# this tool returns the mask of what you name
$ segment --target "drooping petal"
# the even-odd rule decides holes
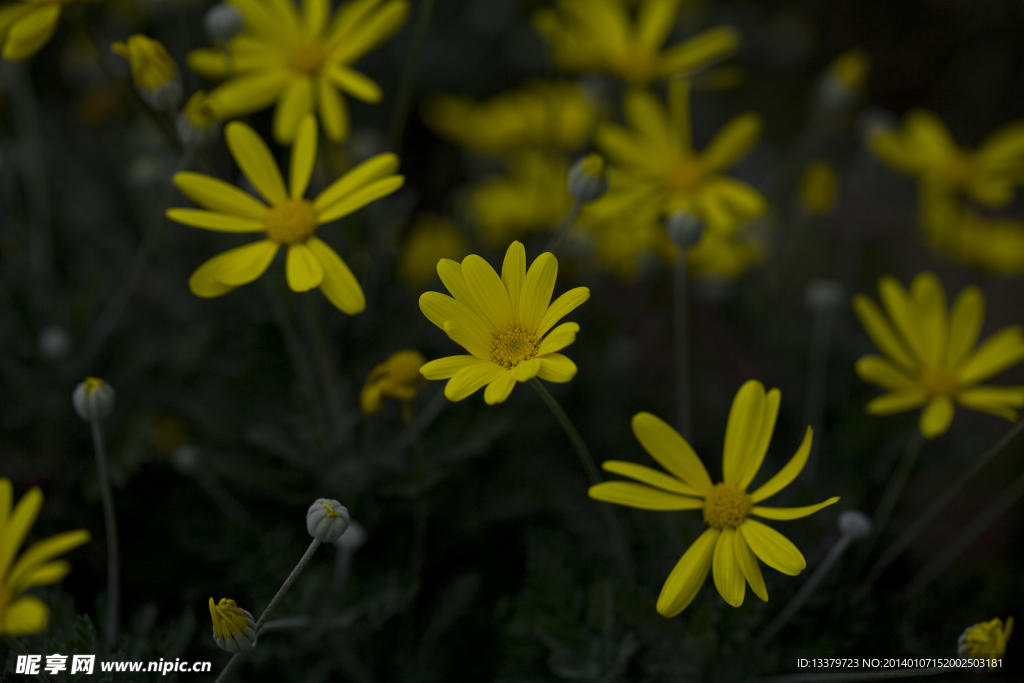
[[[452,402],[460,401],[474,393],[481,388],[495,380],[500,376],[508,372],[505,368],[494,363],[483,363],[469,366],[461,370],[450,379],[445,388],[445,396]]]
[[[312,250],[304,244],[293,244],[288,247],[286,261],[286,271],[287,281],[292,291],[301,292],[308,291],[320,285],[324,278],[324,268]]]
[[[704,466],[694,451],[678,432],[662,420],[650,413],[642,412],[634,416],[631,423],[634,434],[646,451],[668,471],[703,495],[712,488],[712,482]]]
[[[752,519],[748,518],[740,525],[739,530],[750,548],[759,559],[766,564],[787,575],[798,575],[806,566],[806,562],[802,554],[796,546],[780,533],[774,529]]]
[[[887,356],[901,365],[905,369],[914,369],[919,365],[912,357],[905,344],[895,333],[879,307],[866,296],[858,294],[854,299],[853,304],[856,313],[866,331],[879,349]]]
[[[737,393],[732,404],[727,423],[723,456],[723,475],[724,483],[738,487],[753,456],[753,451],[761,435],[762,424],[765,416],[765,405],[766,397],[763,385],[754,379],[743,384]]]
[[[572,344],[575,340],[579,329],[579,324],[572,322],[568,322],[560,325],[556,328],[541,341],[537,351],[538,355],[542,355],[559,351]]]
[[[639,484],[628,482],[614,481],[605,482],[591,486],[588,490],[588,495],[592,498],[603,501],[640,509],[657,510],[690,510],[701,509],[704,503],[702,499],[674,494]]]
[[[590,291],[588,287],[578,287],[564,293],[551,303],[544,315],[537,330],[537,335],[543,335],[555,325],[558,321],[577,307],[589,299]]]
[[[967,357],[977,342],[984,318],[985,310],[985,301],[980,289],[974,286],[970,286],[961,291],[954,303],[950,316],[950,337],[948,351],[948,360],[944,366],[956,370]]]
[[[914,388],[891,392],[878,397],[869,402],[865,408],[869,414],[878,415],[888,415],[913,409],[922,405],[927,401],[929,396],[928,392],[921,388]]]
[[[564,355],[557,353],[551,353],[537,358],[542,363],[538,374],[538,378],[546,381],[557,383],[565,383],[571,381],[577,372],[577,367],[573,361]]]
[[[791,459],[782,469],[750,495],[751,501],[757,503],[774,495],[786,487],[797,477],[804,467],[810,454],[813,438],[813,430],[808,427],[801,445]]]
[[[342,258],[324,241],[314,236],[308,239],[305,244],[313,253],[320,262],[323,268],[324,274],[320,287],[321,291],[336,308],[349,315],[354,315],[365,309],[365,297],[358,281]]]
[[[840,497],[833,497],[821,503],[814,505],[791,508],[777,508],[758,506],[754,506],[751,510],[751,514],[756,515],[763,518],[775,520],[792,520],[802,518],[810,515],[822,509],[839,501]]]
[[[472,295],[481,309],[497,330],[506,330],[512,327],[514,323],[512,308],[508,293],[501,279],[491,266],[484,259],[477,255],[471,253],[462,262],[462,273]]]
[[[734,607],[739,607],[743,602],[745,591],[745,579],[741,568],[737,560],[735,550],[735,541],[736,529],[727,527],[722,530],[715,548],[713,559],[713,577],[719,593],[728,604]]]
[[[289,181],[290,189],[290,196],[294,199],[299,199],[303,197],[308,186],[315,164],[317,152],[317,128],[315,116],[309,114],[303,118],[299,125],[291,153]]]
[[[212,211],[193,209],[172,208],[167,210],[166,215],[170,219],[183,224],[204,229],[232,233],[251,233],[262,232],[267,228],[263,221]]]
[[[746,580],[755,594],[763,601],[769,601],[766,587],[760,567],[756,557],[749,547],[741,532],[736,532],[733,537],[736,560]]]
[[[275,205],[283,202],[288,198],[284,182],[272,153],[260,137],[247,125],[236,120],[227,125],[225,132],[227,143],[232,154],[245,176],[269,203]]]
[[[951,424],[954,412],[954,404],[952,398],[947,395],[939,395],[933,397],[921,414],[919,421],[919,427],[922,434],[925,438],[934,438],[945,433]]]
[[[519,303],[526,272],[525,259],[525,249],[521,242],[513,241],[506,253],[502,266],[501,279],[508,293],[515,322],[520,323]]]
[[[459,371],[467,367],[474,365],[491,363],[471,355],[460,355],[441,358],[429,362],[420,367],[420,373],[426,380],[437,380],[448,379],[454,376]]]
[[[862,380],[876,384],[891,391],[913,390],[918,384],[901,369],[879,356],[867,356],[859,358],[854,367],[858,375]]]
[[[982,381],[1020,362],[1024,357],[1024,335],[1021,328],[1017,326],[1005,328],[994,334],[981,344],[977,349],[961,367],[958,373],[958,378],[962,384],[971,384]]]
[[[173,182],[180,191],[204,208],[263,222],[268,210],[267,206],[248,193],[235,186],[213,177],[193,172],[181,172],[174,175]]]
[[[603,470],[631,478],[644,483],[670,492],[696,497],[702,496],[697,490],[680,480],[648,467],[634,463],[622,461],[606,461],[602,463]]]
[[[671,618],[682,612],[694,599],[702,586],[712,565],[714,552],[721,532],[714,528],[708,528],[689,548],[673,569],[666,581],[659,596],[656,609],[664,617]]]
[[[554,255],[549,252],[545,252],[536,258],[526,274],[520,299],[520,323],[524,330],[531,332],[539,330],[541,322],[544,318],[549,306],[557,275],[557,260]]]
[[[484,395],[485,402],[489,405],[499,404],[505,401],[517,383],[511,372],[507,372],[500,375],[489,384],[486,389]]]
[[[781,392],[777,389],[769,390],[765,397],[760,433],[741,475],[738,485],[743,491],[755,477],[761,467],[773,434],[781,399]]]

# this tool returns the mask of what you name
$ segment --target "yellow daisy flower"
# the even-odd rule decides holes
[[[3,45],[3,57],[9,61],[21,61],[33,55],[46,45],[56,31],[63,7],[75,0],[26,0],[8,5],[0,9],[0,41]]]
[[[985,299],[978,287],[968,287],[961,292],[948,313],[945,293],[941,283],[933,273],[926,272],[916,276],[908,293],[894,277],[886,276],[879,279],[879,290],[886,314],[867,296],[857,295],[852,303],[866,331],[885,356],[866,355],[857,361],[856,370],[861,379],[881,386],[890,391],[867,404],[867,412],[877,415],[893,414],[926,405],[918,423],[923,437],[933,438],[946,432],[953,418],[954,401],[965,407],[1016,420],[1018,416],[1014,408],[1024,407],[1024,387],[977,386],[982,381],[1024,360],[1024,331],[1018,326],[1004,328],[975,348],[984,318]]]
[[[408,422],[412,417],[411,401],[415,398],[424,379],[420,373],[420,369],[427,361],[420,352],[415,350],[402,350],[393,354],[384,362],[375,367],[366,378],[361,394],[361,408],[364,415],[371,416],[379,412],[384,407],[384,398],[393,398],[402,402],[403,419]]]
[[[287,247],[286,272],[288,283],[293,291],[302,292],[318,287],[337,308],[350,315],[361,312],[365,306],[365,297],[358,282],[346,264],[327,243],[314,235],[318,227],[347,215],[402,186],[405,178],[393,174],[399,164],[398,156],[389,153],[377,155],[354,168],[324,190],[312,201],[303,198],[312,174],[317,152],[317,127],[313,115],[307,115],[300,126],[291,155],[289,191],[267,146],[251,128],[241,122],[231,122],[224,131],[228,146],[242,172],[269,205],[236,187],[213,177],[191,172],[178,173],[174,177],[175,186],[205,209],[172,208],[165,214],[173,220],[191,226],[228,233],[265,233],[267,238],[225,252],[205,262],[191,276],[189,285],[195,295],[206,298],[220,296],[259,277],[270,264],[281,246]]]
[[[382,91],[374,81],[352,68],[354,62],[395,33],[407,19],[410,4],[405,0],[354,0],[345,4],[330,18],[330,0],[303,0],[301,12],[291,0],[230,0],[245,16],[246,32],[230,41],[226,49],[203,49],[192,52],[188,58],[189,66],[200,75],[213,79],[231,79],[210,92],[211,103],[218,118],[226,120],[263,109],[276,102],[273,126],[275,140],[283,144],[292,143],[303,117],[317,109],[321,124],[330,139],[338,143],[347,137],[349,126],[348,114],[341,92],[373,104],[382,100]]]
[[[734,119],[714,137],[704,152],[696,153],[690,143],[689,109],[685,87],[678,87],[668,111],[651,93],[637,90],[627,93],[623,106],[629,129],[607,123],[598,128],[596,142],[610,164],[608,194],[584,210],[584,220],[588,214],[596,220],[627,214],[634,218],[660,222],[660,217],[682,209],[701,217],[711,231],[731,231],[740,223],[764,213],[766,202],[755,189],[745,183],[720,175],[748,152],[760,136],[761,120],[756,114],[748,113]]]
[[[739,44],[739,36],[733,27],[723,26],[706,31],[685,42],[662,51],[662,47],[675,25],[682,0],[644,0],[637,9],[635,23],[631,21],[629,8],[622,0],[558,0],[557,9],[541,9],[534,13],[533,26],[550,42],[552,59],[562,69],[575,73],[598,71],[610,73],[629,83],[640,85],[669,77],[689,74],[731,54]]]
[[[727,423],[723,459],[723,482],[715,484],[691,446],[669,425],[650,413],[640,412],[632,420],[633,432],[644,448],[669,474],[630,462],[607,461],[601,466],[607,471],[636,479],[644,484],[617,481],[598,484],[588,490],[592,498],[636,508],[655,510],[703,510],[703,518],[709,528],[691,545],[668,576],[657,602],[657,612],[666,617],[676,616],[692,602],[711,570],[719,593],[727,603],[737,608],[744,602],[746,583],[763,602],[769,599],[758,559],[785,574],[798,575],[807,565],[798,548],[782,534],[749,516],[775,520],[791,520],[805,517],[840,500],[837,496],[815,505],[793,508],[775,508],[758,505],[790,484],[802,471],[811,449],[812,431],[809,426],[801,445],[789,462],[775,475],[752,493],[745,492],[761,467],[775,427],[781,395],[777,388],[766,393],[762,383],[752,380],[745,383],[736,394]]]
[[[1007,643],[1013,631],[1014,620],[1012,616],[1007,618],[1005,625],[1001,619],[996,618],[988,622],[982,622],[968,627],[961,635],[958,640],[958,655],[996,659],[1001,659],[1005,654]],[[996,668],[991,662],[988,669],[992,670]]]
[[[976,152],[959,147],[942,121],[933,112],[919,109],[906,114],[902,130],[885,130],[877,132],[872,136],[870,144],[876,155],[893,169],[918,177],[922,182],[968,195],[980,203],[991,206],[1004,206],[1012,200],[1014,187],[1024,172],[1024,121],[1012,123],[990,136]]]
[[[13,489],[10,479],[0,477],[0,635],[19,636],[41,633],[48,625],[49,611],[45,603],[33,596],[21,596],[23,592],[32,587],[60,583],[72,568],[67,561],[52,559],[90,540],[90,533],[83,529],[62,533],[34,543],[15,560],[15,556],[38,515],[43,502],[43,495],[39,488],[31,488],[12,509]]]
[[[986,216],[959,201],[951,192],[944,190],[926,191],[921,194],[921,223],[929,245],[934,249],[972,267],[999,274],[1024,274],[1024,222],[1006,216]]]
[[[590,297],[588,287],[576,287],[551,302],[557,273],[557,259],[549,252],[540,255],[526,271],[524,245],[514,241],[507,250],[500,277],[486,261],[477,255],[469,255],[460,263],[442,258],[437,267],[440,278],[453,297],[435,292],[427,292],[420,296],[420,307],[425,316],[471,354],[441,358],[425,364],[420,371],[427,380],[449,379],[444,393],[450,401],[462,400],[486,385],[485,402],[491,405],[504,402],[517,382],[525,382],[535,378],[561,383],[570,381],[577,372],[576,365],[559,351],[573,343],[579,328],[578,323],[568,322],[554,327],[558,321]]]

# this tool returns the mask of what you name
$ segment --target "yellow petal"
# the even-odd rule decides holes
[[[682,612],[694,599],[702,586],[712,565],[714,552],[721,532],[714,528],[709,528],[692,544],[673,569],[666,581],[659,596],[656,609],[664,617],[671,618]]]
[[[493,342],[493,338],[489,330],[472,311],[463,304],[453,298],[437,292],[425,292],[419,299],[420,309],[431,322],[443,330],[446,322],[450,320],[458,323],[465,327],[475,338],[480,347],[490,349]]]
[[[683,496],[663,491],[639,484],[627,482],[605,482],[591,486],[588,490],[588,495],[595,499],[641,509],[656,510],[694,510],[703,508],[704,501],[698,498]]]
[[[544,315],[537,329],[537,335],[545,335],[559,320],[589,299],[590,291],[588,287],[578,287],[564,293],[551,303]]]
[[[1020,327],[1015,326],[1005,328],[994,334],[981,344],[977,349],[961,367],[958,373],[958,378],[962,384],[971,384],[982,381],[1020,362],[1024,357],[1024,336]]]
[[[911,355],[904,343],[895,333],[882,312],[874,302],[864,295],[857,295],[853,302],[854,308],[865,330],[879,349],[887,356],[898,363],[904,368],[911,369],[918,367],[918,363],[912,359]]]
[[[339,143],[343,141],[348,137],[349,129],[349,117],[345,103],[339,92],[323,77],[316,80],[316,89],[321,123],[328,137],[332,142]]]
[[[1018,418],[1017,413],[1013,408],[1024,407],[1024,387],[1005,387],[982,386],[961,390],[955,397],[956,401],[965,407],[997,415],[1013,421]]]
[[[489,384],[500,376],[509,372],[504,368],[494,363],[482,363],[464,368],[454,375],[448,382],[445,388],[445,396],[452,402],[460,401],[474,393],[481,388]]]
[[[537,257],[531,265],[526,275],[520,300],[520,324],[526,331],[533,332],[539,330],[541,322],[544,318],[550,303],[557,275],[557,260],[553,254],[546,252]]]
[[[567,357],[558,353],[550,353],[538,358],[541,363],[540,369],[537,375],[539,379],[555,383],[565,383],[571,381],[577,372],[577,367],[573,361]]]
[[[253,233],[265,231],[266,227],[263,221],[212,211],[189,209],[174,208],[167,210],[166,216],[172,220],[190,226],[222,232],[235,233]]]
[[[313,112],[313,83],[309,77],[302,77],[292,79],[282,92],[274,112],[273,125],[273,132],[275,140],[281,144],[291,144],[295,137],[300,123],[304,118]]]
[[[288,247],[286,261],[286,275],[289,286],[293,291],[300,292],[308,291],[320,285],[324,278],[324,269],[315,254],[305,244],[293,244]]]
[[[744,491],[757,474],[762,464],[772,437],[780,405],[781,393],[778,389],[771,389],[765,396],[760,432],[738,482],[738,486]]]
[[[572,322],[561,324],[542,340],[537,351],[538,355],[542,355],[559,351],[564,348],[572,344],[575,340],[579,329],[579,324]]]
[[[712,488],[712,482],[705,468],[689,444],[669,425],[652,414],[641,412],[634,416],[631,424],[634,434],[648,453],[668,471],[703,495]]]
[[[526,382],[538,375],[542,366],[542,362],[540,358],[534,358],[518,363],[515,367],[511,368],[510,373],[517,382]]]
[[[0,536],[0,577],[6,576],[16,553],[37,517],[43,501],[42,491],[37,487],[33,487],[20,499],[3,528],[3,532]]]
[[[762,426],[765,415],[765,391],[763,385],[754,379],[743,384],[735,396],[727,422],[723,458],[723,479],[726,484],[738,486],[752,459],[754,448],[760,438]]]
[[[467,326],[455,320],[447,320],[444,324],[444,330],[450,339],[454,341],[475,356],[484,360],[491,360],[492,356],[492,345],[485,342],[478,337],[475,332],[473,327]]]
[[[921,333],[921,343],[923,359],[928,367],[939,367],[946,360],[949,337],[949,322],[947,318],[947,305],[944,290],[940,281],[933,273],[926,272],[917,275],[912,283],[911,292],[917,312]]]
[[[747,113],[736,118],[731,121],[715,135],[706,149],[700,154],[700,158],[709,169],[716,171],[726,170],[747,154],[756,143],[761,134],[762,124],[761,119],[757,114]]]
[[[721,26],[707,30],[685,42],[663,51],[659,72],[667,76],[684,74],[707,66],[716,61],[723,59],[736,50],[739,44],[739,34],[732,26]]]
[[[520,298],[526,271],[525,260],[525,249],[521,242],[514,240],[507,250],[503,263],[501,277],[502,282],[508,293],[514,318],[516,323],[520,322],[519,306]]]
[[[330,55],[333,60],[349,63],[355,60],[384,41],[396,32],[408,18],[409,4],[404,0],[392,0],[375,13],[359,23],[357,32],[351,32],[346,35],[339,36],[337,32],[332,33],[331,42],[336,45]]]
[[[921,414],[919,421],[919,427],[922,435],[926,438],[934,438],[943,434],[949,429],[954,413],[954,406],[952,398],[946,395],[940,395],[932,398]]]
[[[319,212],[344,199],[354,191],[373,182],[384,178],[394,173],[399,167],[399,157],[392,153],[381,153],[361,163],[346,173],[317,196],[313,203],[315,210]]]
[[[652,51],[657,51],[663,44],[669,33],[675,26],[679,10],[680,0],[649,0],[640,5],[636,23],[636,34],[639,42]]]
[[[88,531],[81,529],[55,535],[35,543],[23,552],[11,570],[6,579],[9,585],[23,583],[22,578],[25,573],[33,568],[73,549],[89,541],[91,537]],[[12,590],[10,594],[16,594],[21,591]],[[30,584],[25,584],[26,589]]]
[[[253,196],[235,186],[213,177],[193,172],[181,172],[174,175],[173,182],[180,191],[204,208],[262,222],[267,213],[267,207]]]
[[[219,86],[210,92],[208,103],[219,119],[226,120],[264,109],[276,101],[290,81],[290,71],[284,68],[261,69],[261,70],[234,78]]]
[[[61,13],[61,4],[47,4],[32,11],[13,23],[7,35],[3,51],[3,57],[9,61],[20,61],[38,52],[51,38],[56,30]]]
[[[911,352],[917,366],[925,359],[927,350],[924,332],[916,305],[900,283],[894,277],[884,276],[879,281],[879,291],[884,305],[892,322],[906,346]]]
[[[689,496],[700,497],[701,495],[697,490],[680,480],[648,467],[634,463],[622,461],[606,461],[602,463],[602,468],[607,471],[634,479],[658,488],[671,492]]]
[[[466,367],[474,365],[490,363],[471,355],[460,355],[437,359],[424,364],[420,369],[420,373],[426,380],[435,380],[448,379],[454,376],[459,371]]]
[[[741,532],[737,532],[733,535],[736,560],[746,580],[755,594],[763,601],[769,601],[766,587],[760,567],[756,557],[747,544]]]
[[[404,183],[404,177],[395,175],[372,182],[352,192],[344,198],[316,213],[321,224],[327,223],[352,213],[373,201],[388,195],[398,190]]]
[[[71,564],[63,560],[33,565],[24,570],[17,578],[7,579],[7,587],[11,595],[17,595],[30,588],[38,586],[52,585],[61,582],[71,569]]]
[[[759,559],[766,564],[787,575],[798,575],[806,566],[806,562],[802,554],[793,543],[776,530],[752,519],[748,518],[740,525],[739,530],[750,548]]]
[[[839,501],[840,497],[833,497],[821,503],[814,505],[791,508],[775,508],[758,506],[754,506],[751,510],[751,514],[759,516],[763,518],[775,520],[792,520],[802,518],[810,515],[822,509]]]
[[[315,116],[307,115],[300,123],[291,155],[290,166],[290,196],[294,199],[299,199],[303,197],[308,186],[315,164],[317,152],[317,128]]]
[[[725,601],[733,607],[739,607],[743,602],[745,591],[745,579],[735,555],[735,536],[737,532],[734,528],[727,528],[722,530],[715,548],[713,559],[713,576],[716,587]]]
[[[226,126],[226,140],[233,156],[246,177],[268,202],[274,205],[284,202],[287,198],[284,182],[274,158],[269,149],[259,136],[248,125],[235,121]]]
[[[924,389],[918,388],[895,391],[878,397],[869,402],[866,407],[867,413],[875,415],[888,415],[913,409],[922,405],[928,400],[928,394]]]
[[[488,384],[484,394],[485,402],[489,405],[493,405],[503,403],[510,394],[516,383],[516,379],[513,377],[511,372],[504,372]]]
[[[371,79],[352,68],[341,64],[335,64],[326,69],[326,75],[336,87],[362,101],[369,103],[378,103],[382,98],[382,91],[379,85]]]
[[[954,303],[950,316],[950,338],[949,342],[947,367],[955,369],[964,361],[977,342],[984,318],[985,308],[984,296],[977,287],[971,286],[962,290]]]
[[[34,596],[24,596],[10,603],[0,616],[0,631],[6,635],[15,637],[40,633],[46,630],[48,622],[49,611],[46,605],[39,599]]]
[[[879,356],[866,356],[861,358],[856,362],[855,369],[858,375],[862,380],[876,384],[892,391],[911,390],[918,386],[916,382],[903,371]]]
[[[455,299],[469,309],[480,323],[486,327],[489,337],[492,338],[499,331],[481,309],[471,291],[463,275],[461,264],[450,259],[443,258],[438,261],[437,272],[442,282]]]
[[[751,501],[757,503],[774,495],[786,487],[797,477],[804,467],[811,451],[813,436],[813,430],[808,427],[801,445],[791,459],[782,469],[750,495]]]
[[[336,308],[349,315],[357,314],[365,309],[365,297],[359,283],[347,265],[335,251],[324,241],[314,236],[308,239],[305,244],[314,254],[323,268],[324,274],[320,287],[321,291]]]
[[[326,24],[330,11],[330,0],[303,0],[302,5],[302,12],[307,34],[311,39],[319,38]]]
[[[506,289],[497,273],[484,259],[477,255],[471,254],[462,261],[462,273],[470,292],[473,296],[478,306],[496,329],[501,330],[506,330],[512,327],[514,323],[511,303]]]

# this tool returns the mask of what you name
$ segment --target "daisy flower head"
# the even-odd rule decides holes
[[[60,583],[72,568],[67,561],[53,559],[89,541],[91,535],[84,529],[58,534],[34,543],[15,560],[18,551],[39,513],[43,502],[43,495],[39,488],[31,488],[12,509],[13,489],[10,479],[2,478],[0,482],[0,635],[9,636],[28,635],[43,632],[48,625],[49,610],[41,600],[33,596],[22,596],[23,592],[33,587]]]
[[[1018,326],[1006,327],[977,345],[984,317],[985,299],[978,287],[965,287],[948,311],[943,285],[933,273],[925,272],[916,276],[908,292],[894,277],[886,276],[879,279],[879,289],[885,312],[865,295],[857,295],[852,302],[861,323],[884,356],[870,355],[857,360],[856,370],[861,379],[881,386],[889,391],[867,404],[867,412],[876,415],[887,415],[925,406],[918,421],[921,434],[928,439],[946,433],[953,418],[954,403],[1016,421],[1018,415],[1015,408],[1024,407],[1024,387],[978,386],[984,380],[1024,360],[1024,331]]]
[[[550,42],[552,59],[560,68],[577,73],[597,71],[609,73],[630,84],[643,85],[669,77],[688,75],[730,55],[739,45],[739,36],[733,27],[723,26],[708,30],[682,43],[663,50],[664,43],[675,26],[682,0],[642,0],[633,20],[626,2],[622,0],[559,0],[556,9],[540,9],[533,16],[534,27]]]
[[[627,93],[623,106],[628,127],[605,123],[597,129],[596,142],[610,164],[608,193],[584,212],[584,220],[588,216],[597,221],[625,215],[657,222],[667,215],[682,210],[700,217],[711,231],[730,233],[741,223],[762,214],[766,208],[765,200],[753,187],[721,174],[747,154],[760,137],[761,119],[754,113],[741,115],[726,125],[701,153],[696,152],[691,145],[687,86],[674,82],[670,108],[665,108],[650,92],[634,90]]]
[[[266,203],[236,187],[218,179],[198,173],[184,172],[175,175],[174,184],[203,209],[172,208],[165,215],[177,222],[200,228],[229,233],[265,233],[265,238],[225,252],[205,262],[191,276],[189,283],[192,293],[205,298],[220,296],[259,277],[267,268],[281,247],[287,248],[286,269],[287,281],[292,291],[301,292],[318,287],[336,308],[352,316],[365,308],[365,297],[358,282],[346,264],[328,244],[316,236],[317,228],[349,214],[377,199],[392,193],[402,186],[405,178],[394,174],[399,164],[398,156],[390,153],[380,154],[358,165],[310,200],[304,198],[312,173],[317,153],[317,125],[312,115],[307,115],[300,126],[291,154],[288,189],[271,152],[254,130],[240,122],[231,122],[225,129],[227,144],[238,166]]]
[[[244,15],[245,31],[228,43],[225,49],[200,49],[189,54],[188,63],[195,72],[207,78],[229,80],[210,92],[211,103],[218,118],[227,120],[263,109],[276,102],[273,126],[275,140],[283,144],[292,144],[304,116],[316,111],[327,136],[334,142],[345,140],[349,130],[349,118],[342,92],[368,103],[378,103],[383,96],[379,85],[352,67],[354,62],[395,33],[407,19],[410,4],[405,0],[351,0],[340,7],[331,18],[329,0],[303,0],[301,10],[290,0],[230,0]]]
[[[657,602],[657,611],[666,618],[678,615],[692,602],[711,570],[718,593],[734,608],[743,603],[747,583],[763,602],[769,599],[758,560],[787,575],[798,575],[807,565],[799,549],[779,532],[751,517],[755,516],[772,520],[791,520],[805,517],[840,500],[837,496],[815,505],[793,508],[775,508],[758,505],[788,486],[804,468],[811,449],[812,431],[808,426],[803,442],[791,460],[777,473],[752,493],[745,492],[761,468],[775,426],[781,395],[777,388],[767,392],[759,381],[750,380],[741,387],[734,398],[726,429],[723,459],[723,482],[714,484],[700,459],[682,436],[662,420],[647,412],[638,413],[632,420],[633,431],[643,447],[668,473],[626,461],[605,461],[603,469],[641,482],[604,482],[588,489],[591,498],[636,508],[654,510],[700,510],[708,527],[684,554],[666,580]]]
[[[486,385],[484,400],[490,405],[504,402],[517,382],[525,382],[535,378],[561,383],[570,381],[577,372],[576,365],[559,351],[573,343],[579,328],[578,323],[568,322],[555,326],[558,321],[589,298],[588,287],[576,287],[551,301],[557,274],[557,259],[549,252],[542,254],[526,269],[525,247],[518,241],[508,246],[500,276],[481,256],[469,255],[460,263],[444,258],[438,263],[437,272],[452,296],[428,291],[420,296],[420,307],[425,316],[471,354],[442,358],[426,363],[420,371],[427,380],[449,379],[444,393],[450,401],[460,401]]]

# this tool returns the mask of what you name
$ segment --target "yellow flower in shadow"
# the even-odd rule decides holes
[[[859,358],[855,369],[862,380],[882,386],[889,392],[871,401],[866,410],[873,415],[887,415],[925,406],[919,421],[921,435],[932,439],[947,431],[954,415],[954,403],[1015,421],[1019,417],[1015,409],[1024,407],[1024,387],[978,386],[983,381],[1024,360],[1024,331],[1018,326],[1006,327],[977,346],[984,317],[985,299],[977,287],[964,288],[949,311],[943,286],[934,274],[926,272],[916,276],[908,292],[894,277],[881,277],[878,285],[885,312],[865,295],[857,295],[852,302],[861,323],[884,356],[871,355]]]
[[[461,260],[467,253],[466,241],[458,226],[452,221],[437,214],[423,213],[418,216],[411,227],[403,245],[398,264],[398,274],[401,280],[413,288],[421,288],[436,277],[436,264],[443,258]]]
[[[999,274],[1024,274],[1024,222],[1007,217],[987,216],[957,200],[952,192],[938,189],[930,190],[922,191],[920,213],[923,230],[930,246],[936,250],[972,267]]]
[[[375,367],[367,377],[361,393],[361,408],[364,415],[370,416],[379,412],[384,407],[384,398],[392,398],[402,402],[403,420],[408,421],[412,418],[411,403],[417,394],[420,387],[425,381],[419,370],[427,361],[417,350],[402,350],[393,354],[384,362]]]

